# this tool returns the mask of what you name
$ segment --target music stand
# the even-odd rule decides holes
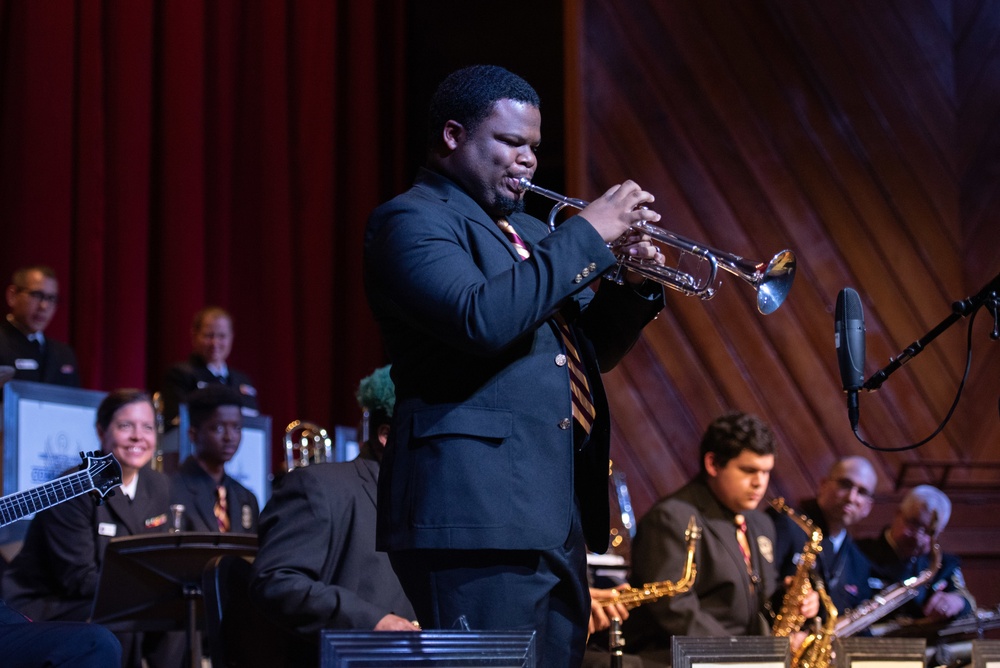
[[[201,651],[196,634],[202,619],[202,574],[207,563],[216,556],[229,555],[252,557],[257,553],[257,536],[252,534],[197,532],[174,532],[176,533],[120,537],[112,539],[106,550],[90,621],[106,626],[111,631],[129,632],[182,630],[180,624],[184,620],[193,667],[201,664]]]

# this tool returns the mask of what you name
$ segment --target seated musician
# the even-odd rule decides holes
[[[259,546],[250,593],[260,609],[272,622],[298,635],[298,640],[287,647],[289,665],[318,665],[317,635],[323,628],[398,631],[415,630],[415,616],[385,553],[375,550],[376,494],[381,458],[388,436],[396,394],[386,366],[361,381],[357,396],[360,405],[368,409],[370,437],[361,445],[360,454],[352,462],[315,464],[289,471],[266,505],[260,518]]]
[[[839,612],[852,609],[873,595],[868,583],[871,566],[867,557],[861,552],[848,532],[850,528],[868,516],[871,511],[873,495],[877,481],[877,475],[870,461],[860,456],[849,456],[836,462],[821,482],[815,499],[804,500],[791,510],[812,521],[822,532],[821,550],[816,557],[816,571],[823,579],[826,590]],[[806,533],[785,513],[772,509],[768,510],[774,520],[777,533],[775,552],[779,573],[782,578],[793,575],[807,540]]]
[[[783,591],[774,560],[775,529],[772,520],[763,512],[756,509],[765,494],[775,461],[775,440],[769,427],[756,416],[734,411],[712,421],[701,441],[701,472],[683,488],[658,502],[639,522],[632,550],[632,585],[676,579],[683,572],[686,555],[686,529],[692,515],[703,531],[695,558],[697,573],[693,586],[684,593],[635,607],[624,626],[627,651],[640,654],[648,665],[669,665],[672,636],[720,636],[771,635],[772,598],[780,602]],[[817,593],[810,590],[799,603],[798,610],[807,618],[815,616],[820,608]]]
[[[911,490],[900,502],[892,522],[878,537],[859,540],[858,545],[872,562],[873,574],[878,581],[872,583],[875,589],[901,582],[932,568],[932,548],[949,521],[952,507],[950,500],[941,490],[928,485],[919,485]],[[967,589],[958,558],[950,554],[941,554],[941,564],[935,575],[921,589],[917,597],[892,613],[891,618],[923,619],[939,622],[971,613],[975,607],[975,600]]]
[[[225,466],[237,452],[242,438],[243,416],[241,412],[242,398],[236,390],[221,384],[211,384],[193,391],[186,398],[190,422],[189,437],[193,451],[171,477],[170,503],[184,505],[182,530],[208,532],[256,533],[259,511],[257,499],[253,493],[226,472]]]
[[[165,475],[148,468],[156,447],[155,413],[150,395],[140,390],[122,389],[108,393],[97,409],[96,431],[104,453],[112,453],[122,468],[122,486],[100,506],[88,495],[80,496],[38,513],[29,526],[23,548],[7,569],[3,579],[3,591],[8,603],[32,619],[55,621],[86,621],[91,613],[106,549],[112,538],[166,532],[168,528],[169,481]],[[178,666],[184,651],[184,632],[150,633],[123,633],[116,633],[122,645],[122,666],[135,667]]]

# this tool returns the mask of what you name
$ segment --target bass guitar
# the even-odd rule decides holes
[[[92,492],[97,492],[99,503],[118,486],[122,483],[122,472],[120,464],[111,453],[101,456],[96,451],[87,455],[81,451],[80,456],[84,460],[80,470],[27,490],[0,498],[0,528],[33,513],[41,511],[70,499]]]

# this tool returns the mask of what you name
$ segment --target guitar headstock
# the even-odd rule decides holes
[[[122,485],[122,468],[111,452],[103,455],[98,450],[87,454],[81,451],[80,455],[84,461],[81,468],[86,467],[86,472],[93,486],[93,490],[97,492],[100,500],[113,493],[114,488]]]

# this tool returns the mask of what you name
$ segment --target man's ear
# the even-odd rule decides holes
[[[17,287],[12,284],[7,287],[5,292],[6,300],[8,307],[13,308],[17,292]]]
[[[715,453],[709,452],[704,455],[704,459],[703,461],[705,470],[708,475],[713,478],[718,476],[719,468],[716,464],[715,457]]]
[[[442,140],[446,147],[451,151],[456,150],[461,142],[465,139],[466,131],[463,125],[454,120],[450,120],[445,123],[442,133]]]
[[[387,443],[387,441],[390,430],[390,426],[387,422],[378,427],[377,433],[377,437],[380,443],[384,447]]]

